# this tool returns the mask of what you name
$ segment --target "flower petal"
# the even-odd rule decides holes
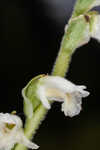
[[[39,147],[39,146],[32,142],[28,140],[25,136],[21,130],[18,136],[18,140],[20,144],[22,144],[31,149],[38,149]],[[20,135],[20,136],[19,137],[19,135]]]
[[[90,93],[89,92],[84,90],[85,88],[86,90],[86,86],[77,86],[77,91],[80,93],[76,93],[82,97],[86,97],[89,96]]]
[[[51,107],[46,97],[45,88],[46,87],[40,86],[37,91],[37,95],[38,97],[46,108],[48,109],[52,108]]]
[[[57,76],[46,76],[40,79],[43,83],[46,88],[52,88],[59,89],[59,90],[64,92],[64,93],[68,92],[72,92],[75,91],[76,87],[73,83],[64,78]]]

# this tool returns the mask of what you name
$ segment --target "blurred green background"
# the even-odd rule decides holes
[[[46,73],[50,73],[57,54],[64,31],[64,27],[71,15],[75,1],[76,0],[28,0],[30,1],[22,0],[1,0],[0,3],[1,12],[0,15],[0,112],[10,112],[16,110],[18,115],[24,120],[23,109],[23,101],[21,95],[21,90],[27,83],[31,78],[39,74]],[[79,115],[73,118],[65,117],[63,113],[60,111],[61,105],[56,102],[46,117],[45,121],[41,125],[34,139],[35,142],[39,145],[41,150],[90,150],[100,150],[100,84],[100,44],[93,39],[91,41],[86,45],[78,49],[74,55],[67,75],[68,79],[77,84],[81,84],[86,85],[88,89],[91,93],[91,95],[83,100],[83,109]]]

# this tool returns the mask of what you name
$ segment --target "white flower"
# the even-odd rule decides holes
[[[61,110],[65,112],[63,113],[67,116],[73,117],[74,116],[78,114],[79,114],[79,113],[81,109],[82,97],[85,97],[89,95],[89,92],[85,91],[86,87],[84,86],[78,86],[63,78],[58,76],[45,76],[39,79],[39,81],[37,91],[37,95],[38,97],[41,101],[45,108],[50,109],[50,105],[49,101],[51,100],[54,101],[63,102],[62,104],[62,108]]]
[[[21,119],[17,116],[12,114],[5,113],[4,115],[4,113],[0,113],[0,150],[11,150],[9,149],[13,148],[14,145],[18,143],[22,144],[29,148],[33,149],[37,149],[38,147],[38,146],[27,139],[24,134],[22,127],[22,123]]]

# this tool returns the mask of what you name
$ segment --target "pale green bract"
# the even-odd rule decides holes
[[[30,81],[26,86],[26,87],[22,89],[22,95],[24,99],[24,112],[27,117],[30,118],[32,117],[36,109],[40,104],[40,101],[36,94],[37,87],[39,79],[43,77],[45,75],[41,75],[37,76]]]

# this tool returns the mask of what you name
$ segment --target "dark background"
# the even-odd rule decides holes
[[[19,116],[24,119],[23,112],[23,101],[21,95],[21,90],[27,83],[31,78],[39,74],[46,73],[50,73],[57,54],[64,31],[64,27],[71,15],[72,9],[74,5],[75,1],[73,0],[28,0],[30,1],[22,0],[14,0],[10,1],[6,0],[1,0],[0,3],[1,12],[0,13],[0,112],[11,112],[12,110],[16,110]],[[100,72],[99,68],[100,64],[100,44],[91,38],[91,41],[86,45],[78,49],[74,55],[70,67],[67,77],[68,79],[77,84],[81,84],[86,85],[91,93],[91,95],[83,100],[83,109],[79,116],[72,118],[65,117],[60,110],[61,104],[55,103],[50,111],[47,116],[45,121],[43,122],[34,139],[35,142],[39,145],[41,150],[81,150],[92,150],[96,150],[100,149]]]

